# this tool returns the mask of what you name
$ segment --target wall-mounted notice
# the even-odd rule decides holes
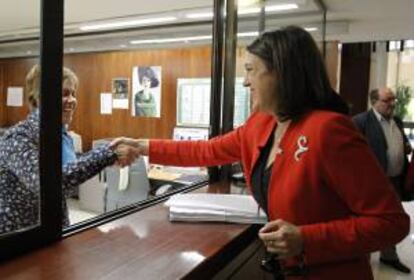
[[[129,79],[127,78],[115,78],[113,79],[112,80],[112,84],[113,104],[113,108],[116,109],[128,109],[128,101],[129,83]]]
[[[101,105],[101,114],[112,114],[112,93],[101,93],[100,97]]]
[[[24,106],[23,105],[23,88],[21,87],[8,87],[7,92],[7,106],[18,107]]]

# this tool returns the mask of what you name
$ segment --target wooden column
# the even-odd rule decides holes
[[[342,45],[341,77],[340,82],[340,95],[349,103],[351,111],[351,116],[367,110],[367,98],[369,89],[371,53],[371,43],[348,43]]]

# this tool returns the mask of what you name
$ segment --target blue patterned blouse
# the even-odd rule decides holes
[[[40,192],[39,167],[39,112],[34,112],[29,115],[27,119],[17,124],[8,130],[0,139],[0,234],[8,232],[27,229],[36,226],[40,220],[39,212]],[[80,184],[98,173],[105,167],[114,163],[116,159],[115,153],[106,146],[100,146],[100,147],[80,155],[75,161],[63,165],[62,176],[64,198]],[[63,226],[69,225],[66,198],[62,202],[64,213]]]

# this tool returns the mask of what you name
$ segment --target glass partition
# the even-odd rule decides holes
[[[40,104],[39,92],[40,76],[39,30],[40,22],[40,0],[30,1],[17,1],[5,0],[0,3],[0,91],[3,95],[0,109],[0,238],[11,234],[25,232],[37,227],[42,223],[40,205],[42,201],[39,176],[39,115],[38,108]],[[31,68],[36,64],[37,68]],[[20,8],[24,5],[24,9]]]
[[[210,108],[213,1],[152,1],[150,6],[147,2],[107,1],[86,1],[71,0],[65,2],[64,45],[64,69],[62,97],[62,152],[64,225],[74,224],[107,213],[159,197],[206,179],[206,170],[198,168],[188,169],[151,165],[144,156],[127,168],[117,167],[113,154],[106,145],[118,137],[179,139],[204,139],[209,132]],[[262,6],[245,4],[239,0],[238,7],[238,22],[233,126],[237,127],[247,119],[250,113],[250,93],[243,86],[245,46],[256,37],[261,29],[270,30],[291,24],[296,24],[308,29],[317,41],[321,41],[322,23],[320,7],[313,1],[293,1],[289,4],[280,5],[280,1],[265,1],[264,17],[260,17]],[[10,102],[15,102],[24,86],[26,73],[38,62],[39,36],[37,7],[23,11],[7,11],[11,15],[23,14],[12,21],[15,25],[1,25],[0,42],[0,85],[4,92],[10,91]],[[21,106],[6,105],[1,108],[1,127],[7,127],[27,118],[30,111],[26,102]]]
[[[296,25],[302,27],[310,33],[318,44],[322,53],[323,51],[323,33],[324,29],[323,16],[323,7],[320,7],[317,1],[287,1],[282,3],[279,1],[270,1],[257,2],[250,4],[255,1],[239,1],[238,10],[237,52],[236,61],[236,75],[237,79],[243,79],[244,73],[244,59],[246,52],[246,46],[254,40],[262,32],[275,30],[290,25]],[[246,119],[249,114],[242,114],[235,108],[245,106],[245,100],[250,98],[248,91],[246,89],[246,94],[240,95],[241,89],[236,87],[234,105],[235,105],[234,126],[240,125]],[[336,67],[334,71],[336,76]]]
[[[72,139],[75,156],[68,159],[63,158],[63,177],[65,177],[65,163],[75,169],[95,153],[105,161],[100,172],[88,166],[85,174],[88,180],[81,179],[66,194],[70,224],[74,224],[119,209],[144,202],[207,179],[206,170],[198,168],[182,168],[162,166],[149,164],[147,158],[141,157],[128,167],[122,169],[112,160],[105,146],[118,137],[173,139],[174,135],[205,135],[205,131],[194,131],[208,122],[211,67],[212,19],[213,1],[154,1],[150,4],[146,1],[114,1],[103,4],[99,1],[87,1],[82,9],[90,12],[83,14],[79,12],[79,1],[69,0],[66,4],[65,20],[64,65],[73,71],[79,81],[75,96],[76,104],[68,105],[67,110],[73,109],[73,118],[65,124],[63,129]],[[203,81],[203,85],[195,84],[190,93],[180,91],[182,80]],[[181,116],[193,116],[191,123],[186,124],[186,128],[193,131],[183,133]],[[189,112],[182,102],[186,102],[189,97],[194,105]],[[204,118],[194,117],[201,114]],[[62,107],[65,111],[65,100]]]
[[[396,114],[404,119],[404,121],[412,123],[414,120],[414,104],[413,100],[414,90],[414,81],[413,77],[414,69],[414,47],[413,40],[406,40],[404,41],[390,41],[387,56],[387,81],[386,85],[394,90],[398,100],[396,106]]]

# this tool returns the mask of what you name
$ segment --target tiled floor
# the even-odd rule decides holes
[[[414,202],[409,203],[404,203],[404,207],[407,212],[410,216],[411,220],[411,235],[408,236],[397,246],[397,250],[401,261],[412,269],[413,272],[410,274],[403,274],[398,272],[379,263],[379,253],[371,254],[371,262],[374,274],[375,280],[414,280],[414,245],[413,240],[411,236],[414,232]]]

